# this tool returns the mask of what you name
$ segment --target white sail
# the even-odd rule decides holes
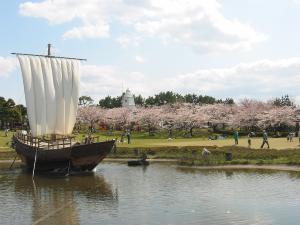
[[[76,114],[78,105],[79,91],[79,86],[80,64],[78,60],[70,59],[52,58],[36,56],[18,55],[19,60],[23,77],[24,89],[30,127],[33,135],[34,136],[49,134],[59,134],[66,135],[71,134],[76,120]]]

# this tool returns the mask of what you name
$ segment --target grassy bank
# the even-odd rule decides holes
[[[142,148],[117,148],[108,156],[112,158],[138,158],[141,154],[146,153],[149,158],[160,159],[177,159],[179,164],[184,165],[193,165],[197,166],[206,165],[226,165],[249,164],[261,165],[264,164],[277,164],[300,165],[300,149],[279,150],[273,149],[251,149],[233,146],[216,147],[208,146],[187,146],[183,147],[167,146],[162,147]],[[207,148],[212,153],[206,157],[202,156],[202,151],[203,147]],[[226,160],[225,153],[232,153],[232,160],[228,161]]]

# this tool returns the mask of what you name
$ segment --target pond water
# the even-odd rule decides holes
[[[77,225],[101,224],[128,225],[159,224],[176,224],[181,225],[185,224],[226,225],[242,224],[263,225],[269,224],[276,225],[283,225],[300,224],[300,173],[267,171],[263,170],[206,170],[179,168],[174,165],[162,164],[151,164],[148,168],[136,167],[129,167],[125,164],[113,163],[102,163],[94,174],[65,177],[54,177],[36,176],[34,185],[29,174],[25,173],[18,169],[11,170],[5,169],[0,169],[0,224],[53,224],[58,225],[62,224]]]

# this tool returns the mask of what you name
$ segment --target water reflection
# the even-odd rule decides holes
[[[281,172],[270,170],[202,170],[191,168],[178,168],[174,165],[158,164],[151,164],[148,168],[136,167],[129,167],[125,164],[109,163],[103,163],[94,175],[55,178],[51,177],[37,176],[35,180],[35,188],[32,182],[30,174],[24,174],[19,171],[0,170],[0,224],[79,224],[83,225],[110,224],[114,225],[167,224],[177,225],[186,224],[228,225],[237,224],[241,225],[256,224],[284,225],[299,224],[300,217],[298,212],[300,207],[300,173],[288,172]]]
[[[232,177],[234,175],[241,174],[245,174],[257,176],[262,175],[274,175],[278,174],[287,175],[291,178],[298,179],[300,179],[300,172],[298,171],[279,170],[269,169],[261,168],[263,169],[257,168],[244,169],[242,168],[233,168],[235,169],[230,168],[226,169],[222,168],[220,169],[216,168],[212,169],[211,168],[191,167],[182,167],[180,166],[175,169],[179,172],[187,174],[200,174],[210,176],[208,175],[215,174],[224,174],[228,178]]]
[[[32,180],[30,174],[22,173],[15,178],[14,189],[16,196],[24,201],[32,202],[32,224],[61,224],[80,225],[80,217],[78,213],[79,209],[78,204],[86,204],[86,208],[91,209],[97,205],[98,208],[113,210],[117,206],[118,196],[117,190],[112,190],[111,185],[106,182],[104,176],[91,174],[82,176],[62,177],[61,178],[55,177],[36,176],[34,182]]]

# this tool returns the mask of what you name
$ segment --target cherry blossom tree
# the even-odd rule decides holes
[[[245,99],[240,102],[238,106],[237,105],[236,114],[232,122],[234,127],[241,127],[246,129],[247,130],[255,130],[259,127],[259,123],[261,119],[260,115],[272,109],[273,105],[269,103],[265,103],[260,101],[247,99]]]
[[[174,129],[184,130],[187,136],[193,136],[193,129],[202,127],[208,123],[215,129],[220,124],[224,127],[228,127],[235,128],[239,127],[246,130],[273,128],[275,130],[287,127],[294,126],[296,121],[300,120],[300,110],[293,106],[276,106],[272,103],[253,100],[245,99],[237,104],[217,104],[203,105],[188,103],[180,103],[150,107],[142,107],[133,109],[123,108],[118,108],[106,109],[96,106],[88,106],[80,107],[78,111],[77,121],[80,123],[87,123],[91,129],[97,123],[102,123],[107,125],[111,130],[116,129],[122,130],[131,129],[135,126],[137,127],[144,128],[148,131],[149,135],[153,135],[157,129],[167,129],[171,138]]]
[[[79,107],[77,114],[77,122],[80,123],[85,123],[89,124],[90,131],[92,131],[95,127],[95,123],[99,122],[101,118],[105,117],[106,111],[106,110],[96,106],[82,106],[84,107]]]
[[[131,123],[132,119],[132,110],[131,110],[127,108],[114,108],[110,109],[106,109],[106,115],[104,119],[104,123],[105,123],[109,126],[110,130],[111,131],[117,128],[124,131],[128,128],[130,128]]]
[[[231,105],[225,104],[219,103],[221,104],[208,105],[204,105],[202,109],[201,110],[206,117],[208,123],[213,127],[214,131],[218,125],[222,124],[223,128],[226,125],[230,126],[234,126],[237,124],[235,123],[234,122],[235,116],[237,112],[237,108],[235,104]]]
[[[207,119],[207,115],[203,113],[202,108],[201,106],[193,104],[183,104],[182,106],[177,108],[176,112],[176,116],[174,117],[175,123],[176,123],[178,128],[182,130],[185,130],[185,135],[191,137],[193,136],[193,130],[194,128],[198,128],[202,126],[206,123]]]
[[[134,122],[135,120],[136,124],[142,127],[146,127],[150,136],[154,135],[156,129],[158,129],[160,124],[161,124],[162,118],[162,107],[153,106],[155,107],[140,108],[135,111]]]
[[[294,125],[297,118],[296,113],[296,109],[293,107],[289,106],[285,106],[279,107],[276,106],[259,114],[258,115],[259,120],[257,124],[261,129],[272,128],[275,130],[283,126],[292,126]]]

